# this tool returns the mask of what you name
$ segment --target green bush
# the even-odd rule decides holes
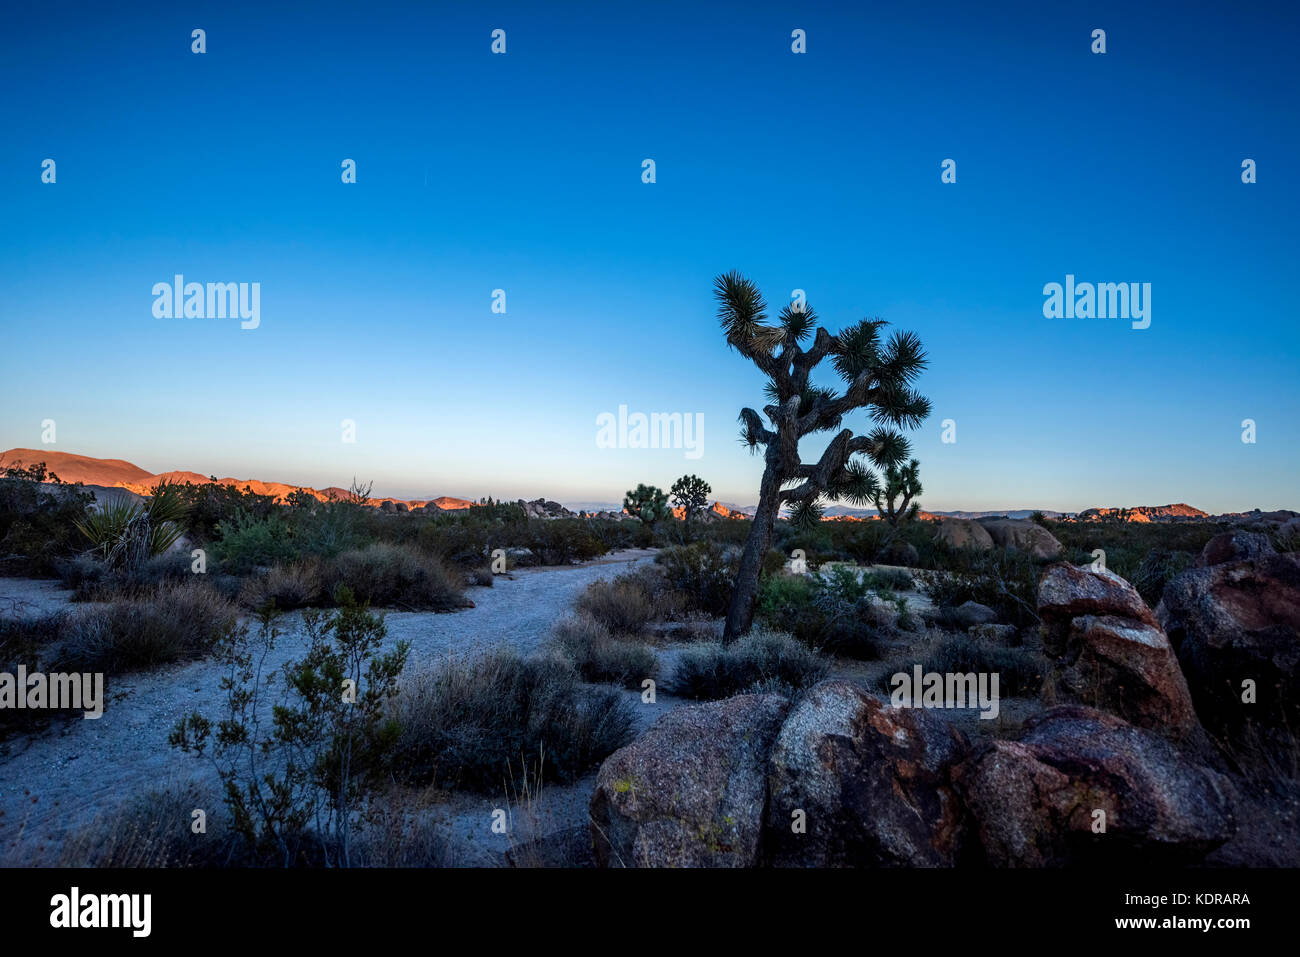
[[[536,519],[529,521],[521,531],[524,540],[520,544],[532,551],[536,564],[545,566],[564,565],[590,560],[605,554],[607,549],[601,538],[593,534],[587,520],[562,518],[558,519]]]
[[[828,667],[824,659],[791,636],[757,630],[727,646],[712,642],[691,647],[682,652],[672,676],[671,685],[674,692],[689,698],[711,700],[733,696],[762,683],[799,690],[809,688],[827,675]]]
[[[82,551],[87,544],[77,525],[86,518],[93,496],[80,485],[64,483],[46,470],[43,463],[26,467],[0,465],[0,563],[7,573],[45,576],[57,574],[57,563]]]
[[[223,684],[227,699],[216,721],[195,711],[177,722],[168,739],[172,746],[210,761],[221,779],[233,830],[256,858],[273,857],[283,868],[304,862],[346,867],[353,863],[354,838],[370,795],[387,780],[390,770],[388,758],[398,730],[388,712],[410,649],[406,641],[381,655],[386,633],[385,621],[340,589],[340,610],[332,616],[311,610],[302,616],[309,646],[303,658],[271,671],[264,666],[279,634],[273,609],[259,613],[259,638],[250,641],[248,626],[231,629],[216,648],[218,661],[229,673]],[[280,693],[269,724],[259,715],[259,702],[271,697],[278,683]]]
[[[419,529],[417,539],[420,548],[462,568],[477,568],[488,562],[492,549],[515,547],[513,540],[525,537],[520,530],[527,523],[524,518],[508,523],[468,514],[439,516],[423,523]],[[478,509],[465,510],[473,514]]]
[[[198,484],[190,482],[171,485],[183,508],[185,533],[193,540],[208,542],[219,536],[219,526],[232,524],[240,514],[255,522],[265,520],[278,512],[274,496],[255,494],[248,485],[242,488],[235,485],[218,483],[214,481]]]
[[[417,533],[405,516],[382,515],[346,499],[321,503],[312,498],[309,503],[278,511],[286,523],[297,554],[330,558],[344,551],[360,548],[379,540],[395,542],[408,538],[414,541]]]
[[[863,660],[878,658],[880,639],[892,633],[895,616],[874,602],[872,588],[858,577],[854,569],[838,566],[825,575],[809,576],[782,574],[761,581],[757,611],[759,618],[780,631],[787,632],[809,647]]]
[[[512,651],[494,650],[477,657],[450,660],[406,684],[393,711],[401,729],[393,757],[398,781],[421,787],[431,784],[490,791],[531,780],[573,781],[631,739],[635,720],[628,701],[615,689],[593,690],[584,688],[572,663],[559,657],[522,658]]]
[[[793,610],[812,607],[820,590],[818,581],[810,576],[787,574],[778,574],[765,579],[761,582],[757,608],[757,613],[760,617],[777,620]]]
[[[214,547],[215,555],[225,570],[239,574],[245,574],[261,567],[267,567],[288,562],[299,556],[288,525],[280,511],[263,518],[249,512],[239,511],[216,527],[219,538]]]

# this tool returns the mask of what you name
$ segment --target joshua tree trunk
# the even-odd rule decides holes
[[[727,615],[723,641],[728,642],[748,632],[751,626],[757,598],[762,562],[770,546],[775,522],[780,508],[780,481],[772,458],[777,451],[775,444],[768,449],[768,460],[761,485],[760,497],[749,535],[740,560],[735,587]]]

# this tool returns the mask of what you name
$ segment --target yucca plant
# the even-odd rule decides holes
[[[766,323],[766,304],[756,284],[734,271],[714,280],[718,316],[729,345],[750,361],[769,379],[765,390],[770,403],[762,410],[772,428],[751,408],[741,410],[742,440],[752,451],[764,450],[765,465],[757,508],[741,560],[724,633],[728,642],[751,629],[762,561],[770,545],[774,524],[783,506],[789,508],[792,522],[807,526],[820,520],[823,500],[865,505],[872,503],[881,484],[869,466],[897,467],[908,458],[910,447],[903,435],[890,426],[916,428],[930,413],[930,401],[912,387],[912,382],[928,363],[919,338],[911,332],[895,332],[886,344],[880,339],[885,320],[864,319],[833,335],[817,325],[815,312],[803,302],[784,306],[775,325]],[[837,431],[817,462],[805,464],[800,460],[799,441],[809,434]],[[846,385],[842,393],[811,383],[811,371],[826,358]],[[840,427],[846,415],[864,408],[878,425],[867,434],[855,436],[852,430]]]
[[[146,502],[135,502],[124,497],[101,505],[75,525],[92,544],[91,550],[99,555],[108,567],[130,571],[138,567],[150,558],[166,551],[180,538],[186,510],[180,498],[169,484],[154,487],[152,497]]]

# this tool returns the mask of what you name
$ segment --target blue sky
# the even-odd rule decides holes
[[[753,503],[762,464],[737,444],[737,411],[762,404],[760,374],[724,346],[713,314],[712,277],[737,268],[760,283],[775,311],[799,287],[831,331],[872,314],[921,335],[932,361],[920,383],[936,413],[912,438],[931,509],[1080,508],[1184,501],[1210,511],[1300,506],[1300,313],[1292,287],[1297,249],[1297,15],[1292,8],[1132,4],[447,4],[370,2],[261,8],[253,3],[6,6],[0,16],[0,330],[0,448],[41,446],[41,421],[55,419],[59,451],[128,459],[152,471],[179,469],[322,486],[372,479],[379,495],[539,496],[570,502],[617,501],[627,487],[700,473],[724,502]],[[1124,320],[1044,319],[1042,286],[1070,273],[1080,281],[1152,283],[1152,326],[1135,331]],[[151,287],[179,273],[196,282],[261,282],[261,322],[154,318]],[[703,415],[703,451],[597,448],[596,417],[618,409]],[[507,54],[490,53],[492,29],[506,29]],[[207,53],[190,53],[192,29],[207,30]],[[1090,53],[1092,29],[1106,29],[1107,53]],[[1241,183],[1242,159],[1258,162],[1258,183]],[[807,54],[790,52],[792,29],[807,31]],[[957,160],[957,183],[939,182],[943,159]],[[340,182],[343,159],[357,161],[357,183]],[[57,182],[41,183],[42,159],[57,161]],[[506,290],[506,314],[492,314],[492,290]],[[641,182],[642,159],[655,159],[657,182]],[[341,442],[341,420],[356,421],[356,443]],[[942,420],[956,421],[956,443],[941,442]],[[1240,441],[1245,418],[1256,420],[1257,442]]]

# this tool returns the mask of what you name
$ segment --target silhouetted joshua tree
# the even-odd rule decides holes
[[[920,508],[919,502],[915,501],[924,491],[919,478],[919,461],[914,458],[905,466],[886,465],[884,472],[884,484],[872,498],[879,515],[888,525],[886,543],[894,538],[900,525],[917,518]]]
[[[790,506],[792,521],[805,525],[817,522],[822,515],[821,500],[846,501],[860,506],[871,503],[880,483],[868,463],[883,468],[903,462],[911,449],[903,435],[890,426],[916,428],[930,413],[930,402],[910,385],[928,361],[918,337],[910,332],[895,332],[886,344],[881,342],[882,319],[862,320],[834,335],[816,325],[816,314],[806,305],[786,305],[776,325],[766,324],[766,305],[755,283],[733,271],[714,280],[718,317],[729,344],[767,376],[766,394],[770,402],[762,411],[771,427],[751,408],[741,410],[742,440],[754,453],[763,448],[765,464],[756,513],[741,559],[723,638],[729,641],[747,632],[752,622],[762,562],[771,541],[774,524],[783,506]],[[798,441],[809,434],[838,430],[815,463],[802,463]],[[810,383],[811,371],[826,358],[846,385],[842,393]],[[846,414],[865,408],[878,425],[867,434],[857,435],[841,425]],[[801,346],[811,335],[810,347]]]
[[[670,489],[673,503],[684,511],[685,537],[688,542],[691,536],[691,526],[693,517],[708,506],[708,498],[712,490],[709,484],[695,475],[687,475],[678,479]]]

